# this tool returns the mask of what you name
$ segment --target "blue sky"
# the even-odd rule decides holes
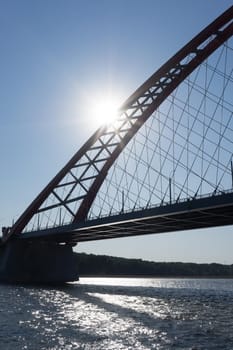
[[[118,96],[120,104],[162,64],[188,41],[222,12],[232,5],[232,1],[224,0],[142,0],[105,0],[80,1],[42,0],[38,1],[14,0],[0,0],[0,43],[1,47],[0,66],[0,109],[1,127],[0,148],[1,170],[0,225],[10,225],[56,173],[95,130],[98,126],[98,121],[92,119],[89,114],[91,101],[109,91]],[[78,247],[79,251],[164,261],[184,261],[233,263],[232,251],[233,239],[232,227],[225,228],[139,237],[82,244]]]

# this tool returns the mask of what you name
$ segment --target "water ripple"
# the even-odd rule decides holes
[[[72,284],[58,288],[8,286],[3,284],[0,289],[0,343],[2,349],[44,349],[59,350],[82,349],[128,349],[147,349],[166,350],[170,349],[189,350],[233,350],[233,280],[227,280],[127,279],[83,279],[80,283]]]

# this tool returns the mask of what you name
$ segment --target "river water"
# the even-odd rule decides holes
[[[81,278],[80,282],[57,287],[0,285],[0,350],[13,349],[52,349],[56,350],[67,349],[159,349],[182,349],[197,350],[216,349],[233,350],[233,279],[175,279],[111,278]]]

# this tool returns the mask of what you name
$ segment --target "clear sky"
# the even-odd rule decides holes
[[[91,102],[111,91],[119,100],[119,105],[162,64],[196,34],[232,4],[231,0],[78,0],[42,0],[38,1],[24,0],[0,0],[0,44],[1,48],[0,63],[0,112],[1,124],[0,151],[1,167],[0,226],[9,225],[20,215],[25,208],[95,130],[99,122],[91,117]],[[77,250],[91,253],[140,258],[157,261],[185,261],[233,263],[233,227],[226,227],[218,229],[202,230],[112,240],[80,244]]]

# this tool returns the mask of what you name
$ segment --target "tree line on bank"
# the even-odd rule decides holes
[[[173,262],[152,262],[139,259],[131,259],[100,255],[80,253],[75,253],[75,260],[77,264],[78,270],[80,276],[136,276],[171,277],[233,277],[233,265],[225,265],[216,263],[204,264],[191,263]]]

